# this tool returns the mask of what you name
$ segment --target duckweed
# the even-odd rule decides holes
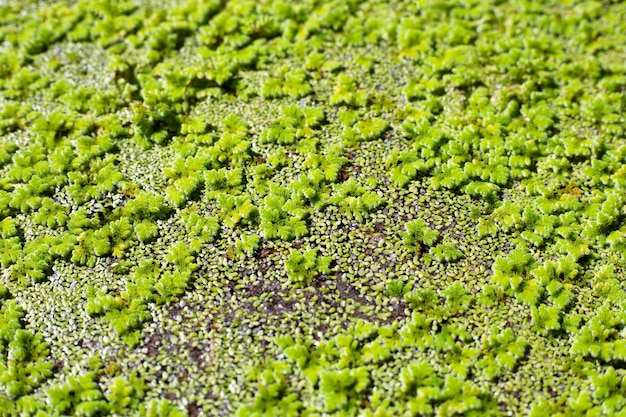
[[[213,1],[83,1],[7,2],[0,9],[0,415],[276,416],[519,415],[623,415],[626,409],[626,336],[624,332],[625,175],[626,7],[622,2],[451,1]]]

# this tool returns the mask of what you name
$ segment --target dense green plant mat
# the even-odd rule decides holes
[[[618,1],[347,1],[227,0],[149,1],[82,0],[63,2],[7,1],[0,10],[0,415],[283,416],[557,415],[566,416],[626,416],[626,192],[626,4]]]

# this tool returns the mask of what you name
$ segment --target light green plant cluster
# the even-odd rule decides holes
[[[530,1],[224,0],[146,1],[3,2],[0,13],[0,415],[258,416],[299,415],[373,416],[420,415],[622,415],[626,412],[624,284],[626,241],[625,203],[626,5],[613,1]]]
[[[290,336],[279,337],[276,341],[284,352],[285,360],[269,363],[270,369],[252,377],[259,378],[259,393],[251,404],[240,409],[237,416],[269,415],[285,396],[293,401],[285,408],[290,415],[314,415],[320,413],[352,415],[364,409],[375,415],[391,416],[403,414],[452,416],[461,414],[478,415],[492,415],[498,412],[493,397],[466,378],[471,372],[493,372],[491,368],[499,366],[514,367],[517,358],[523,356],[524,344],[510,343],[514,335],[492,336],[485,343],[489,350],[502,349],[495,358],[490,356],[476,362],[481,350],[465,345],[472,337],[454,326],[437,326],[433,320],[421,314],[415,314],[403,327],[381,327],[361,322],[347,333],[315,345],[308,342],[296,341]],[[441,368],[432,365],[425,361],[413,361],[386,367],[393,356],[402,356],[416,346],[428,351],[438,351],[448,358],[448,364]],[[384,385],[381,381],[390,381],[382,375],[389,374],[395,375],[392,383]],[[284,380],[293,381],[291,386]]]
[[[290,285],[295,288],[310,284],[311,279],[319,273],[329,274],[330,270],[329,268],[332,258],[323,256],[317,256],[317,250],[314,249],[306,251],[302,252],[296,250],[291,252],[288,258],[285,262],[285,267],[288,274]]]
[[[15,403],[17,408],[26,407],[30,400],[29,395],[43,384],[52,374],[53,363],[48,360],[49,347],[42,339],[41,335],[30,332],[24,328],[24,312],[4,289],[0,298],[0,364],[0,382],[2,389],[0,396],[0,405],[8,410],[17,409],[10,403]]]

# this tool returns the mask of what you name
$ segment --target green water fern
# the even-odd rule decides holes
[[[405,224],[405,232],[400,232],[400,236],[402,239],[404,244],[409,250],[418,254],[423,250],[425,246],[431,246],[438,240],[440,235],[438,231],[429,227],[429,225],[422,219],[416,219]]]
[[[354,178],[350,178],[343,183],[333,187],[334,192],[329,199],[328,202],[339,207],[341,211],[350,217],[360,221],[372,211],[379,207],[383,202],[383,198],[375,192],[370,190],[366,187],[357,182]]]
[[[296,250],[290,252],[289,258],[285,261],[285,267],[287,271],[290,283],[294,288],[303,287],[309,285],[312,278],[321,273],[328,274],[330,271],[329,267],[331,262],[331,257],[318,256],[316,249],[301,252]]]

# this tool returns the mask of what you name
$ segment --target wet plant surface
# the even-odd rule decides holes
[[[0,415],[155,416],[404,416],[505,415],[626,416],[626,298],[624,281],[626,244],[626,117],[626,6],[620,2],[564,2],[265,1],[190,0],[181,2],[79,1],[3,2],[0,14]]]

